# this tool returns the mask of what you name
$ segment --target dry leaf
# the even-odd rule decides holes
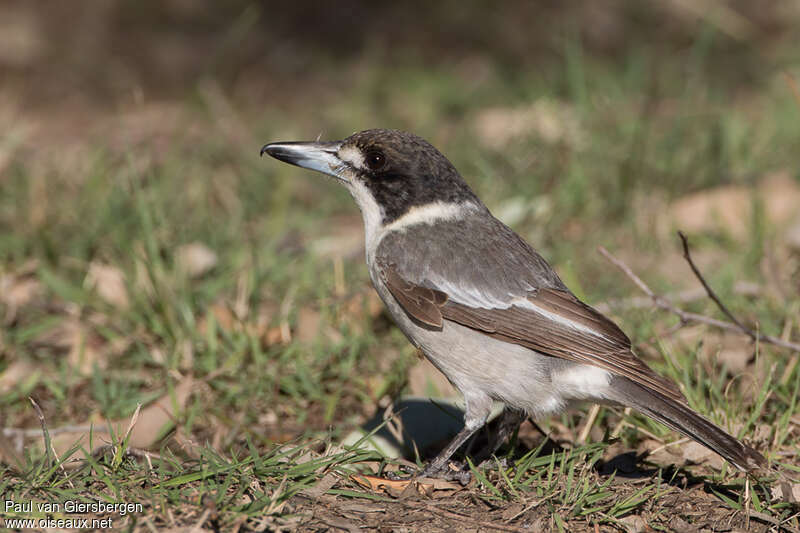
[[[39,373],[37,367],[28,361],[22,360],[17,360],[12,362],[0,376],[0,394],[6,393],[23,380],[32,378],[34,375]]]
[[[717,350],[715,355],[720,365],[725,365],[731,374],[736,375],[746,370],[748,364],[753,357],[755,348],[747,337],[742,335],[724,334],[719,343],[715,343],[718,348],[708,346],[713,350]],[[709,345],[704,344],[704,348]]]
[[[724,461],[719,455],[700,444],[694,441],[690,441],[680,446],[680,450],[683,457],[688,463],[709,466],[719,471],[723,466]]]
[[[723,230],[738,238],[746,237],[750,229],[752,221],[753,202],[756,198],[763,202],[763,214],[770,223],[777,225],[786,224],[797,216],[800,203],[800,187],[787,170],[766,176],[755,188],[739,185],[726,185],[688,195],[673,203],[670,209],[670,216],[674,225],[688,232],[697,232]]]
[[[121,309],[126,309],[129,305],[129,301],[124,273],[118,268],[113,266],[93,261],[90,265],[85,280],[85,286],[96,291],[101,298],[110,304]]]
[[[672,466],[681,459],[677,454],[680,453],[680,448],[681,444],[674,444],[670,445],[654,439],[644,439],[637,445],[637,455],[647,453],[647,461],[663,466]]]
[[[4,275],[0,277],[0,304],[6,308],[3,320],[3,324],[10,324],[15,320],[18,310],[24,307],[40,296],[43,293],[41,284],[34,278],[29,276],[11,275]]]
[[[284,337],[282,328],[279,326],[278,326],[267,329],[262,336],[262,344],[266,347],[274,346],[275,345],[284,343]]]
[[[25,306],[41,293],[41,284],[35,279],[28,277],[22,277],[11,275],[0,276],[0,302],[4,305],[16,308]]]
[[[107,368],[109,350],[106,341],[74,317],[68,317],[55,327],[38,336],[35,340],[35,344],[47,346],[66,352],[68,361],[73,368],[83,375],[90,373],[96,364],[99,368]]]
[[[208,332],[208,314],[212,315],[217,327],[227,332],[232,331],[237,322],[228,305],[222,301],[215,301],[210,307],[205,316],[201,318],[198,324],[198,331],[205,336]]]
[[[669,523],[671,531],[683,533],[700,533],[701,530],[686,521],[678,516],[673,516]]]
[[[648,526],[647,522],[641,517],[637,515],[629,515],[618,520],[623,526],[627,533],[644,533],[651,530]]]
[[[193,378],[186,376],[174,388],[174,396],[168,393],[142,410],[138,421],[131,434],[130,445],[141,448],[147,448],[156,443],[159,432],[168,424],[174,421],[184,408],[194,386]],[[113,424],[127,423],[127,421],[118,421]]]
[[[453,490],[457,491],[463,489],[463,486],[460,484],[441,479],[435,478],[419,478],[418,482],[425,486],[429,486],[433,488],[433,490],[440,491]]]
[[[217,254],[203,243],[195,242],[179,246],[175,253],[176,266],[192,278],[197,278],[202,276],[214,268],[218,262]]]
[[[341,320],[357,327],[362,324],[367,317],[374,318],[380,315],[384,307],[383,303],[380,298],[374,290],[370,289],[355,294],[346,301],[340,308]]]
[[[444,480],[432,478],[414,478],[399,480],[395,480],[368,475],[351,475],[351,479],[360,485],[374,492],[384,492],[393,497],[398,498],[411,491],[416,490],[419,494],[430,496],[434,491],[447,490],[452,490],[457,491],[463,488],[461,485]]]
[[[782,501],[794,503],[800,503],[800,483],[784,481],[780,482],[776,482],[771,489],[773,498]]]
[[[509,142],[535,136],[548,143],[565,142],[576,147],[583,144],[586,136],[572,107],[565,103],[546,99],[540,99],[528,105],[510,108],[491,108],[480,112],[475,118],[474,128],[479,138],[484,145],[494,149],[501,149],[507,146]]]
[[[699,346],[697,354],[698,359],[706,364],[708,368],[726,366],[730,374],[738,375],[747,370],[749,365],[753,358],[755,347],[746,336],[738,333],[724,332],[716,332],[699,323],[698,325],[688,326],[682,328],[672,336],[672,340],[677,343],[685,349],[694,350]],[[670,345],[669,340],[664,343]]]
[[[140,410],[137,421],[131,430],[129,443],[131,447],[147,449],[156,444],[163,429],[177,419],[184,408],[194,386],[194,382],[191,377],[187,376],[174,386],[174,395],[168,393],[144,408]],[[101,421],[92,423],[94,428],[93,445],[97,447],[110,443],[110,438],[106,431],[109,425],[113,428],[114,434],[120,438],[124,436],[131,423],[131,418],[112,421]],[[61,433],[54,436],[52,442],[58,454],[62,454],[74,446],[76,442],[85,447],[89,447],[89,430],[72,433]],[[80,427],[89,427],[88,423]]]
[[[303,307],[298,310],[296,329],[294,337],[302,343],[310,343],[316,339],[320,332],[322,321],[321,313],[317,310],[309,307]]]
[[[303,490],[302,493],[313,498],[318,498],[322,496],[338,482],[339,478],[331,472],[329,472],[318,482],[312,487]]]

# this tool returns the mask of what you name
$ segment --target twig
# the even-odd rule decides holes
[[[677,315],[683,323],[694,322],[700,322],[715,326],[723,329],[734,330],[740,330],[733,324],[702,315],[685,311],[673,305],[670,300],[654,293],[644,281],[640,278],[622,261],[610,254],[604,247],[600,246],[598,251],[632,280],[644,293],[648,295],[657,307],[671,312]]]
[[[49,429],[48,432],[50,436],[66,433],[86,433],[93,430],[96,433],[107,433],[109,429],[101,427],[94,427],[91,425],[69,425],[61,427]],[[34,437],[41,434],[41,429],[11,428],[2,428],[3,434],[8,437]]]
[[[703,315],[686,311],[675,306],[667,299],[653,292],[647,284],[633,272],[629,266],[609,252],[601,245],[598,249],[599,253],[616,266],[639,287],[639,289],[651,298],[655,306],[675,314],[684,323],[693,322],[702,323],[726,330],[731,331],[744,332],[741,328],[733,323],[716,319]],[[766,343],[794,351],[800,352],[800,344],[783,340],[779,338],[758,333],[756,338],[759,342]]]
[[[751,510],[749,515],[759,521],[770,524],[776,527],[780,530],[784,530],[793,533],[800,533],[800,529],[791,526],[785,523],[798,515],[794,515],[782,521],[763,513]]]
[[[46,424],[45,418],[43,412],[37,402],[31,397],[28,398],[36,412],[40,422],[44,440],[46,457],[51,453],[65,477],[71,488],[75,488],[60,459],[52,443]]]
[[[733,314],[721,301],[713,290],[709,285],[697,267],[692,258],[690,253],[687,236],[681,231],[677,231],[681,240],[683,249],[683,257],[688,263],[693,272],[702,285],[708,295],[715,303],[724,314],[746,334],[754,341],[758,341],[758,333],[742,324]]]
[[[609,313],[614,309],[635,309],[649,307],[652,305],[652,300],[646,296],[633,296],[629,298],[619,299],[610,299],[592,306],[602,313]],[[706,295],[702,288],[694,288],[672,294],[668,296],[671,301],[682,303],[690,303],[705,297]]]

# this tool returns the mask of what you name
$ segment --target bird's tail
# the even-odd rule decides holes
[[[636,409],[676,431],[695,440],[721,456],[742,471],[751,472],[766,467],[767,462],[764,456],[752,448],[744,444],[694,411],[687,405],[648,389],[626,378],[616,377],[611,387],[615,392],[614,400],[622,404]]]

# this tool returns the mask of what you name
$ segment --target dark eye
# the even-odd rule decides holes
[[[367,167],[371,170],[376,171],[381,169],[385,165],[386,159],[383,153],[377,150],[373,150],[368,152],[365,156],[365,163]]]

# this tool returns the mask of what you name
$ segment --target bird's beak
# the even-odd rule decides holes
[[[343,181],[348,181],[343,171],[347,166],[337,155],[341,144],[340,140],[335,142],[280,142],[267,144],[261,150],[260,155],[266,153],[279,160],[294,165],[327,174]]]

